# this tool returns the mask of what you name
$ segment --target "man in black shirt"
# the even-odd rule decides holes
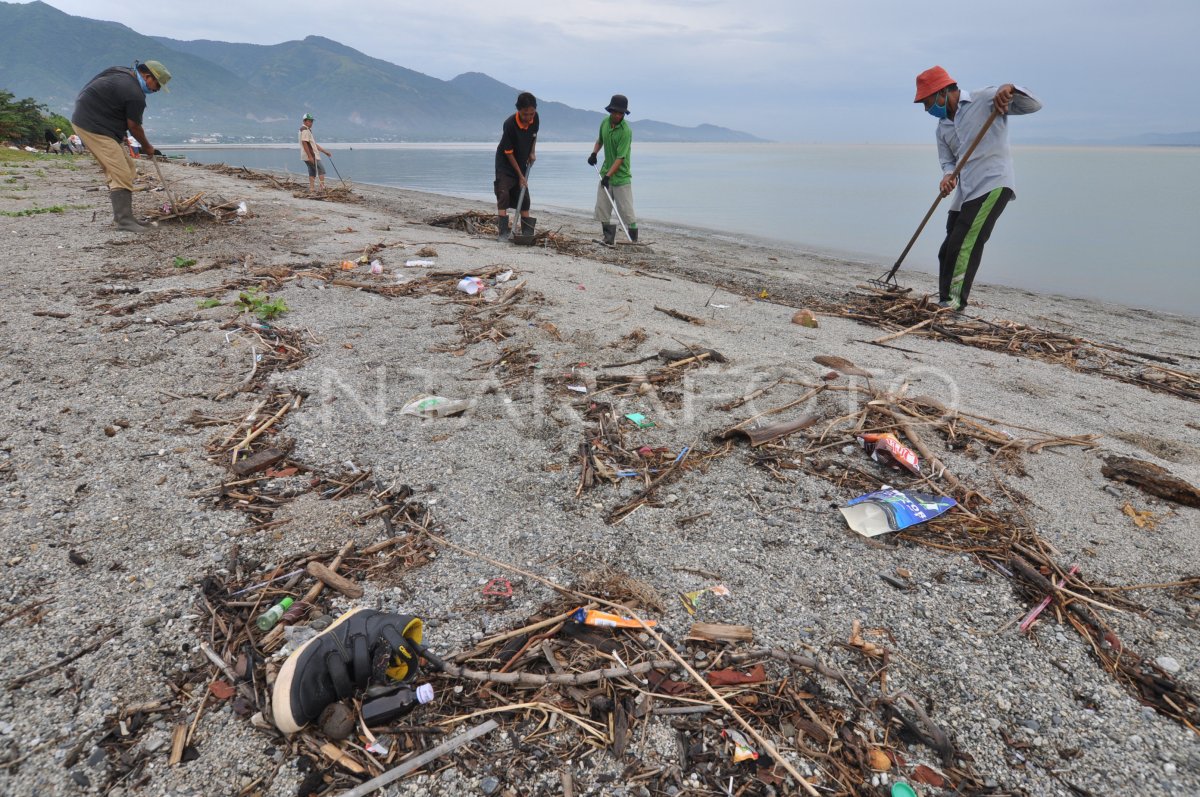
[[[156,150],[149,142],[142,125],[147,95],[165,88],[172,75],[160,62],[155,61],[135,62],[134,68],[110,67],[93,78],[79,93],[71,121],[76,131],[102,168],[107,179],[114,216],[118,230],[141,232],[149,229],[134,219],[132,209],[132,190],[137,170],[124,144],[127,129],[141,145],[141,152],[148,157],[154,157]]]
[[[528,190],[527,171],[536,159],[536,141],[540,123],[536,109],[537,105],[535,95],[523,91],[517,98],[516,105],[517,112],[505,120],[501,140],[496,150],[494,191],[497,199],[498,214],[499,240],[507,240],[510,236],[510,226],[507,210],[520,202],[521,235],[533,235],[536,220],[530,217],[529,209],[531,202]],[[519,197],[522,187],[526,189],[523,202]]]

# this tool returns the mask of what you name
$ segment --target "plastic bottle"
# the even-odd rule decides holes
[[[434,691],[431,684],[422,684],[415,687],[405,686],[390,694],[364,702],[362,706],[362,719],[368,727],[382,725],[392,722],[407,714],[417,706],[431,702],[434,698]]]
[[[293,598],[287,596],[263,614],[258,617],[256,621],[257,627],[262,631],[268,631],[272,629],[291,605],[294,603]]]

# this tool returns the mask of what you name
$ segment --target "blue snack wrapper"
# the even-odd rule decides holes
[[[885,485],[881,490],[851,499],[846,506],[839,509],[846,519],[852,530],[869,537],[900,530],[936,518],[957,504],[953,498],[915,492],[903,492]]]

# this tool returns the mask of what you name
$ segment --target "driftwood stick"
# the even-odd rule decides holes
[[[824,384],[812,389],[799,398],[779,407],[767,410],[740,422],[731,428],[731,430],[741,429],[756,420],[766,416],[778,414],[808,401],[827,389]]]
[[[665,368],[674,368],[693,363],[702,361],[709,358],[711,356],[711,352],[701,352],[701,353],[679,360],[672,362],[666,364]]]
[[[652,360],[658,359],[658,354],[653,354],[634,360],[611,364],[600,366],[603,368],[616,368],[640,364]]]
[[[656,477],[646,486],[625,503],[611,511],[606,518],[606,522],[613,524],[618,523],[630,514],[656,490],[668,478],[681,471],[688,454],[693,449],[690,445],[682,456]]]
[[[451,660],[457,662],[462,662],[480,654],[496,643],[518,636],[536,631],[552,626],[569,618],[578,610],[573,608],[572,610],[518,629],[500,634],[484,640],[472,650],[454,655]],[[443,541],[433,535],[428,535],[436,541]],[[519,572],[524,572],[514,568],[507,568]],[[494,564],[500,564],[490,560],[484,559]],[[457,549],[465,553],[468,553],[464,549]],[[593,605],[584,608],[595,608]]]
[[[498,728],[496,720],[490,719],[449,740],[426,752],[409,759],[390,770],[342,794],[338,797],[364,797],[415,770]]]
[[[541,674],[522,672],[504,672],[476,670],[442,662],[442,672],[457,678],[508,685],[529,686],[562,685],[569,686],[578,686],[630,676],[639,676],[651,670],[662,669],[676,669],[676,663],[670,659],[661,659],[630,666],[606,668],[579,673]],[[429,653],[423,653],[424,657],[429,658]]]
[[[291,399],[273,416],[257,428],[253,430],[240,442],[232,449],[232,456],[234,462],[238,454],[252,442],[260,436],[292,409],[293,405],[297,403],[296,399]]]
[[[922,328],[928,325],[935,319],[932,315],[931,317],[914,325],[900,331],[887,335],[881,337],[869,342],[875,344],[882,344],[899,338],[909,333]]]
[[[117,629],[110,632],[100,639],[80,649],[72,651],[71,655],[18,676],[8,682],[9,689],[14,689],[32,681],[37,680],[67,664],[76,662],[82,656],[93,652],[112,639],[122,634],[124,629]]]
[[[23,606],[6,615],[0,619],[0,626],[2,626],[11,620],[22,615],[30,613],[43,606],[57,599],[50,598]]]
[[[958,509],[972,517],[977,517],[963,504],[973,494],[985,503],[992,503],[987,498],[966,488],[946,467],[933,453],[925,443],[915,432],[912,426],[900,412],[893,408],[887,406],[886,411],[894,418],[898,426],[904,434],[913,444],[929,466],[931,471],[931,477],[939,477],[945,480],[952,488],[961,494]]]
[[[739,407],[759,397],[780,384],[784,380],[780,379],[772,384],[754,391],[719,407],[723,411],[730,411]]]
[[[554,651],[554,646],[549,639],[543,639],[540,644],[540,649],[543,657],[557,675],[568,673],[559,661]],[[587,704],[587,693],[574,687],[567,687],[568,694],[580,704]]]
[[[361,598],[364,593],[362,586],[338,574],[318,561],[310,561],[306,568],[307,573],[331,588],[353,599]]]
[[[891,714],[897,718],[925,744],[939,753],[944,766],[948,767],[953,765],[956,753],[954,745],[944,731],[933,722],[917,700],[905,692],[896,695],[880,698]],[[917,716],[916,721],[902,713],[895,704],[900,702],[908,706]]]
[[[251,368],[249,374],[236,386],[222,390],[211,396],[212,400],[217,401],[234,395],[247,389],[253,381],[257,373],[258,367],[258,355],[256,346],[251,345]]]
[[[236,684],[238,679],[235,673],[228,663],[205,642],[201,642],[200,645],[201,650],[208,659],[219,668],[222,672],[229,680],[231,684]]]
[[[704,320],[672,309],[660,307],[656,305],[654,309],[667,315],[694,325],[705,325]]]

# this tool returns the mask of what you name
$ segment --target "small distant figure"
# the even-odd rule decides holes
[[[132,204],[133,181],[136,177],[136,167],[124,144],[127,130],[137,139],[143,152],[152,157],[157,152],[149,142],[142,125],[147,95],[165,89],[172,75],[160,62],[151,60],[144,63],[136,62],[133,68],[113,66],[95,76],[79,93],[71,120],[72,126],[103,170],[107,178],[115,221],[120,231],[143,232],[150,228],[138,223],[133,215]]]
[[[313,116],[306,112],[302,118],[302,122],[299,134],[299,141],[303,160],[308,170],[309,186],[309,193],[314,193],[314,180],[318,177],[321,192],[325,191],[325,172],[319,152],[331,157],[331,153],[316,142],[311,130],[314,122]]]
[[[71,152],[75,154],[81,154],[84,150],[82,140],[78,135],[73,133],[68,139],[68,146]]]
[[[632,135],[631,128],[624,118],[629,114],[628,101],[624,95],[615,94],[605,109],[610,116],[601,122],[598,137],[588,161],[589,165],[596,166],[598,153],[603,146],[604,155],[600,184],[598,188],[594,216],[602,225],[603,242],[610,246],[614,244],[617,226],[611,223],[614,201],[619,220],[623,223],[632,242],[638,241],[638,231],[633,202],[630,162]]]
[[[52,152],[61,154],[62,148],[62,133],[60,128],[51,129],[47,127],[44,132],[45,144],[45,152],[48,154]]]
[[[126,143],[129,149],[131,157],[135,158],[135,159],[140,157],[141,144],[131,135],[127,135],[126,139]]]
[[[517,208],[521,222],[521,235],[528,236],[534,233],[536,220],[530,217],[531,200],[528,189],[527,172],[536,159],[536,145],[540,122],[535,95],[523,91],[516,100],[516,113],[506,118],[502,128],[502,137],[496,149],[494,191],[497,201],[499,233],[497,238],[502,241],[510,238],[510,225],[507,208]],[[521,188],[525,189],[523,201],[521,197]]]
[[[923,104],[925,111],[939,120],[935,134],[943,176],[938,187],[944,197],[957,190],[948,215],[946,237],[939,251],[939,306],[958,311],[966,306],[973,281],[980,265],[984,249],[996,222],[1008,203],[1015,198],[1015,176],[1008,138],[1007,122],[1010,115],[1031,114],[1043,106],[1028,90],[1010,83],[963,93],[943,67],[935,66],[917,75],[915,103]],[[956,178],[952,177],[955,167],[985,125],[994,108],[997,116]]]

